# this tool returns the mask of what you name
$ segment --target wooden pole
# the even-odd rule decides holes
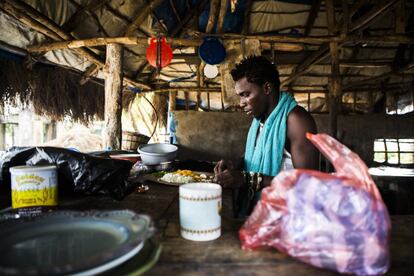
[[[205,32],[207,33],[211,33],[213,29],[216,22],[217,15],[217,11],[218,5],[220,0],[211,0],[210,3],[209,17],[208,20]]]
[[[5,150],[5,138],[6,130],[6,126],[0,119],[0,150]],[[4,117],[4,101],[0,102],[0,115]]]
[[[228,7],[229,0],[221,0],[221,2],[219,14],[217,24],[216,33],[221,33],[222,31],[224,21],[227,10],[227,5]]]
[[[332,137],[337,138],[338,130],[337,121],[338,123],[338,114],[340,111],[340,104],[342,92],[341,89],[341,80],[339,66],[339,57],[338,42],[330,42],[329,47],[331,58],[331,77],[329,77],[328,85],[329,91],[329,119],[330,133]],[[335,14],[334,5],[333,0],[326,0],[326,11],[328,24],[328,28],[330,35],[337,33]]]
[[[306,37],[307,36],[309,35],[311,30],[318,15],[318,13],[320,9],[321,1],[323,0],[312,0],[312,4],[311,9],[308,16],[304,33]]]
[[[204,87],[204,80],[203,71],[205,64],[202,62],[197,68],[197,83],[199,87]],[[197,111],[200,107],[201,103],[201,92],[199,91],[197,91]]]
[[[105,71],[106,75],[105,84],[105,115],[104,148],[110,148],[113,150],[121,150],[121,134],[122,128],[121,124],[122,104],[122,80],[123,76],[122,69],[122,45],[114,44],[109,44],[107,47]]]
[[[253,0],[247,0],[246,3],[244,17],[243,25],[242,34],[245,35],[249,33],[250,25],[250,16],[251,8]]]
[[[6,150],[5,140],[6,128],[6,124],[2,123],[0,123],[0,150]]]
[[[176,101],[177,91],[173,91],[169,93],[169,98],[168,111],[171,112],[175,111],[176,109]]]

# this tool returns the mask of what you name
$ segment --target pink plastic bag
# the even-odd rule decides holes
[[[283,252],[302,261],[318,267],[330,269],[343,273],[350,273],[360,275],[374,275],[383,274],[388,270],[390,262],[389,243],[391,226],[388,212],[366,166],[359,156],[331,137],[325,134],[307,134],[307,138],[327,157],[336,169],[336,174],[329,174],[316,171],[299,169],[282,172],[275,177],[269,187],[263,189],[260,200],[252,213],[240,230],[239,234],[243,249],[256,249],[263,246],[274,247]]]

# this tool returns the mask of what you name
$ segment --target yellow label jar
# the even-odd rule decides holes
[[[57,168],[53,165],[47,165],[45,166],[16,166],[10,168],[11,178],[12,200],[12,208],[14,209],[30,207],[57,206],[58,201],[57,178]]]

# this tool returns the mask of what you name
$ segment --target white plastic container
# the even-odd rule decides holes
[[[30,207],[55,206],[58,204],[57,169],[55,165],[48,165],[44,166],[16,166],[10,168],[11,177],[12,199],[12,208],[14,209]]]
[[[147,165],[155,165],[166,162],[174,160],[177,154],[178,147],[174,145],[165,143],[155,143],[153,144],[148,144],[142,145],[138,147],[138,151],[141,155],[142,162]]]
[[[221,236],[221,219],[222,197],[222,188],[219,184],[205,183],[187,183],[189,184],[184,184],[179,187],[179,210],[180,220],[181,236],[186,239],[196,241],[207,241],[216,239]]]

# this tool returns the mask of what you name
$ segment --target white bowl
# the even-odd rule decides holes
[[[150,165],[154,165],[174,160],[174,157],[175,159],[177,153],[178,147],[174,145],[165,143],[156,143],[152,144],[145,144],[138,147],[138,151],[141,155],[142,162],[145,164]]]

